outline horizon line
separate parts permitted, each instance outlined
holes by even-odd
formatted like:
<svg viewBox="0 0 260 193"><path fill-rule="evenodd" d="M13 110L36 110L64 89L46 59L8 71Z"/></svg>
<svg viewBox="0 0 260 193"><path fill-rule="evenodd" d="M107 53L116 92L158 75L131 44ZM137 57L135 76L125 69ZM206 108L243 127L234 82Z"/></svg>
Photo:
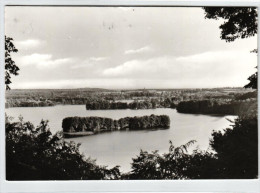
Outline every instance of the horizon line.
<svg viewBox="0 0 260 193"><path fill-rule="evenodd" d="M248 89L241 86L224 86L222 87L195 87L171 88L111 88L93 87L89 87L67 88L14 88L10 90L6 90L6 91L19 90L69 90L86 89L95 89L112 90L166 90L173 89L177 90L184 89L214 89L233 88L237 88Z"/></svg>

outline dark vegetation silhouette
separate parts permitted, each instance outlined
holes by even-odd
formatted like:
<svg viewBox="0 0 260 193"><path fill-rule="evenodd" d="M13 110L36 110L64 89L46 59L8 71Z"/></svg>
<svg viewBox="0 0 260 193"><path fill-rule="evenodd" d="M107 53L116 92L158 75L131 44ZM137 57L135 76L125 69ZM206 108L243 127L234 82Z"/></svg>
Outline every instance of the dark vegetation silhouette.
<svg viewBox="0 0 260 193"><path fill-rule="evenodd" d="M255 73L251 75L248 79L250 81L247 85L243 86L246 88L250 88L257 89L257 87L258 83L257 85L258 79L257 81L258 77L258 72L255 72Z"/></svg>
<svg viewBox="0 0 260 193"><path fill-rule="evenodd" d="M234 41L239 38L243 38L242 39L250 37L257 35L258 29L258 23L257 19L258 15L257 11L257 7L204 7L205 14L205 18L210 19L214 19L218 20L220 18L224 19L224 23L220 25L221 33L220 38L226 41L226 42L230 42ZM244 86L246 88L250 88L257 89L257 82L258 74L257 72L253 74L247 79L251 82ZM251 52L253 52L257 53L258 51L259 50L255 49Z"/></svg>
<svg viewBox="0 0 260 193"><path fill-rule="evenodd" d="M117 166L111 169L107 169L106 167L97 165L94 160L85 157L79 150L80 144L76 144L73 142L66 142L63 138L61 133L59 132L53 135L50 130L46 121L41 121L39 126L35 127L29 122L24 122L21 118L19 122L10 123L10 117L6 117L6 121L5 125L6 131L6 172L7 180L85 180L118 179L120 175L119 167Z"/></svg>
<svg viewBox="0 0 260 193"><path fill-rule="evenodd" d="M15 64L15 60L14 62L11 57L11 53L15 53L18 52L18 48L17 50L13 43L13 39L5 36L5 80L6 90L10 90L10 86L8 86L12 83L11 80L11 75L18 75L19 67Z"/></svg>
<svg viewBox="0 0 260 193"><path fill-rule="evenodd" d="M237 118L232 127L233 128L227 129L223 132L215 132L212 134L213 138L210 143L210 145L216 153L217 158L216 167L218 169L216 173L218 178L232 179L239 178L243 179L250 178L257 178L258 174L258 119L256 114L255 114Z"/></svg>
<svg viewBox="0 0 260 193"><path fill-rule="evenodd" d="M167 97L161 100L155 99L154 98L150 99L146 99L141 101L135 100L134 101L129 103L123 102L118 102L105 100L93 101L88 101L86 104L86 109L89 110L98 110L117 109L146 109L165 108L175 108L176 106L173 99Z"/></svg>
<svg viewBox="0 0 260 193"><path fill-rule="evenodd" d="M175 148L170 142L169 152L161 155L157 150L150 153L146 151L141 151L137 157L133 159L132 166L132 171L126 175L123 175L122 178L131 179L252 179L258 177L258 137L257 114L254 115L239 117L235 120L230 128L225 129L223 132L219 131L214 131L212 134L212 138L210 142L210 149L206 151L202 151L196 148L192 153L188 153L188 147L196 141L191 141L186 144Z"/></svg>
<svg viewBox="0 0 260 193"><path fill-rule="evenodd" d="M221 33L221 34L220 38L228 42L231 42L239 38L246 38L251 37L257 34L257 7L204 7L205 14L205 18L210 19L216 19L216 20L220 18L224 19L224 23L220 25Z"/></svg>
<svg viewBox="0 0 260 193"><path fill-rule="evenodd" d="M252 111L256 111L257 105L257 98L256 96L253 98L246 98L243 100L232 100L228 101L218 100L199 100L183 101L179 103L177 107L177 111L181 113L204 114L208 114L227 115L237 115L246 113L250 113ZM249 96L255 94L255 92L254 92L248 92L250 93L246 93L245 97L251 97ZM240 97L243 98L243 95Z"/></svg>
<svg viewBox="0 0 260 193"><path fill-rule="evenodd" d="M6 168L7 180L86 180L109 179L250 179L258 177L258 123L257 111L251 112L240 116L235 120L231 126L223 131L213 132L209 150L203 151L196 149L190 153L188 148L196 141L191 141L184 145L175 148L170 141L169 153L161 154L157 151L149 152L141 150L139 155L131 161L132 169L129 173L122 174L117 166L111 169L102 166L98 166L94 161L80 153L79 148L79 144L64 141L60 133L52 135L49 129L46 121L42 121L39 126L35 127L29 122L10 122L10 118L6 117L5 127L6 131ZM229 42L233 41L238 38L245 38L253 36L257 33L257 13L256 8L246 8L240 7L234 8L205 7L206 18L213 19L223 18L226 21L220 26L221 32L221 38ZM6 56L5 63L6 75L5 79L6 89L10 89L11 79L11 74L16 75L18 74L19 69L11 58L10 52L17 52L12 42L12 38L6 38ZM250 83L247 87L257 89L257 73L249 79Z"/></svg>

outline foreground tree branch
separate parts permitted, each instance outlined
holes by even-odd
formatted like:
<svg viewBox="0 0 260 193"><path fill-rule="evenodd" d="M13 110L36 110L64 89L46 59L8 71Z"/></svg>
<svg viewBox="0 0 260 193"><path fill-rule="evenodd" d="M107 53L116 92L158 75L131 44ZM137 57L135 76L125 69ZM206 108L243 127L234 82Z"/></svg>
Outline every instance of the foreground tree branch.
<svg viewBox="0 0 260 193"><path fill-rule="evenodd" d="M18 75L19 68L12 59L11 57L11 53L14 52L14 53L18 52L18 48L17 50L13 43L13 39L5 36L5 80L6 90L10 90L10 86L8 86L12 83L11 80L11 75Z"/></svg>

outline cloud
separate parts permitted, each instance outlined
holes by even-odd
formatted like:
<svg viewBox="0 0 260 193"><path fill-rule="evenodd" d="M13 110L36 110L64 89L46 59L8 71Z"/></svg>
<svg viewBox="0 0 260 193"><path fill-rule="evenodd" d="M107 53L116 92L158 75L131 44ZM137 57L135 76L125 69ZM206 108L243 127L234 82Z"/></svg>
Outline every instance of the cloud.
<svg viewBox="0 0 260 193"><path fill-rule="evenodd" d="M202 53L206 51L224 50L251 50L257 47L257 37L246 38L227 43L219 38L219 23L224 21L204 20L204 11L200 8L176 8L172 7L160 8L134 7L134 11L131 7L84 7L80 8L72 7L25 7L8 6L6 10L6 33L13 37L19 52L13 54L14 60L21 70L19 76L13 76L20 82L57 80L61 79L96 78L117 79L111 85L117 86L125 75L129 79L138 78L139 84L144 85L145 80L154 78L154 82L158 82L162 79L172 81L172 86L181 85L181 81L189 82L189 85L197 87L210 84L217 84L216 78L221 79L219 84L226 80L233 78L232 82L226 82L223 86L233 86L241 83L237 79L246 81L249 75L248 69L255 71L256 62L252 64L242 55L233 54L224 56L220 53ZM37 60L23 68L18 59L34 53L51 55L53 57L41 56L41 63ZM48 69L50 65L62 67L57 70L43 70L39 72L38 68ZM68 57L73 57L73 63L63 65L59 63L65 63ZM89 63L82 63L89 57L93 57ZM113 24L113 30L106 29ZM30 50L24 52L21 46ZM99 58L110 57L107 61ZM210 81L206 81L206 77L211 77ZM14 23L15 17L20 20ZM70 69L74 66L79 69ZM240 59L245 61L242 65ZM69 12L71 17L66 17ZM95 60L101 62L96 64ZM255 54L250 55L256 58ZM20 41L18 46L16 41ZM55 61L52 65L50 61ZM201 53L197 55L190 54ZM15 86L15 80L12 85Z"/></svg>
<svg viewBox="0 0 260 193"><path fill-rule="evenodd" d="M66 58L52 59L52 55L50 54L41 54L35 53L33 54L21 57L20 61L17 63L19 63L24 66L28 66L33 65L40 69L49 68L55 68L63 64L70 62L74 61L73 60L72 58Z"/></svg>
<svg viewBox="0 0 260 193"><path fill-rule="evenodd" d="M102 61L107 59L107 57L92 57L88 60L93 61Z"/></svg>
<svg viewBox="0 0 260 193"><path fill-rule="evenodd" d="M175 57L167 56L163 56L161 57L152 58L145 60L133 60L127 61L120 65L114 67L108 68L103 71L103 75L106 77L129 77L142 78L142 79L155 77L164 78L162 79L167 78L167 76L173 77L172 76L176 71L176 62ZM179 66L180 70L181 66Z"/></svg>
<svg viewBox="0 0 260 193"><path fill-rule="evenodd" d="M255 71L254 66L258 65L256 56L248 52L234 51L217 51L215 52L208 52L182 57L165 56L152 58L145 60L133 60L127 61L120 65L103 70L102 74L104 77L138 79L140 84L144 84L144 81L153 79L159 82L163 80L172 80L172 87L178 87L179 84L188 87L211 87L224 85L228 86L232 85L237 86L243 86L247 81L247 77Z"/></svg>
<svg viewBox="0 0 260 193"><path fill-rule="evenodd" d="M20 41L16 42L17 48L20 49L28 49L37 47L43 44L45 42L37 39L26 39L28 40Z"/></svg>
<svg viewBox="0 0 260 193"><path fill-rule="evenodd" d="M209 52L205 52L197 54L185 56L178 57L177 56L176 61L184 62L199 63L211 62L217 60L230 60L230 59L234 60L233 56L236 57L242 55L240 54L245 55L246 52L242 51L214 51Z"/></svg>
<svg viewBox="0 0 260 193"><path fill-rule="evenodd" d="M87 59L82 62L81 62L78 64L71 66L71 70L72 69L84 68L95 67L96 64L100 62L109 59L106 57L91 57Z"/></svg>
<svg viewBox="0 0 260 193"><path fill-rule="evenodd" d="M257 63L257 56L248 52L219 51L215 52L208 52L182 57L165 56L152 58L145 60L133 60L127 61L118 66L105 69L93 77L87 76L88 73L93 74L94 72L92 69L85 71L86 76L81 79L78 77L76 78L65 76L50 80L40 80L36 79L33 81L29 80L25 81L17 81L13 88L80 88L85 87L108 88L126 89L143 88L205 88L229 86L243 86L248 82L247 79L251 74L255 72L255 67ZM41 55L43 61L47 61L51 60L51 55ZM97 65L93 65L93 69L95 69Z"/></svg>
<svg viewBox="0 0 260 193"><path fill-rule="evenodd" d="M138 86L138 81L134 80L126 79L120 79L120 81L117 80L119 79L112 79L107 79L66 79L50 81L49 80L41 81L37 81L17 82L13 87L14 89L17 88L31 89L36 88L45 89L66 88L111 88L134 88L137 84Z"/></svg>
<svg viewBox="0 0 260 193"><path fill-rule="evenodd" d="M113 78L109 78L105 79L66 79L51 81L47 80L43 81L33 81L17 82L13 87L13 89L19 88L28 89L40 88L41 89L50 89L71 88L95 88L116 89L124 89L145 88L173 88L173 85L176 89L183 85L179 85L175 86L174 85L172 80L163 80L151 79L143 80L141 85L139 80L126 78L119 78L121 79Z"/></svg>
<svg viewBox="0 0 260 193"><path fill-rule="evenodd" d="M133 50L127 50L126 49L125 54L136 54L148 52L152 50L151 47L147 46L137 49Z"/></svg>
<svg viewBox="0 0 260 193"><path fill-rule="evenodd" d="M104 70L103 73L104 76L108 76L115 77L120 76L118 77L126 76L130 76L134 75L134 76L147 74L148 72L151 73L151 71L154 71L154 69L160 67L154 63L151 62L151 60L132 60L124 63L115 67L109 68ZM151 68L148 68L149 67Z"/></svg>

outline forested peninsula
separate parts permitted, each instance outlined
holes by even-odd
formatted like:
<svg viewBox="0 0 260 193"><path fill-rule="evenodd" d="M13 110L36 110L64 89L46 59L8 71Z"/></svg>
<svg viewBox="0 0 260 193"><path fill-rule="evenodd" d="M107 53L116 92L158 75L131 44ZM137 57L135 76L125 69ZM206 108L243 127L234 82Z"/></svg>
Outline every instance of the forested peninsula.
<svg viewBox="0 0 260 193"><path fill-rule="evenodd" d="M228 101L212 100L208 100L188 101L183 101L179 103L177 107L177 111L180 113L204 114L208 114L229 115L237 115L245 113L250 113L250 111L255 111L257 106L257 100L255 97L254 99L240 100Z"/></svg>

